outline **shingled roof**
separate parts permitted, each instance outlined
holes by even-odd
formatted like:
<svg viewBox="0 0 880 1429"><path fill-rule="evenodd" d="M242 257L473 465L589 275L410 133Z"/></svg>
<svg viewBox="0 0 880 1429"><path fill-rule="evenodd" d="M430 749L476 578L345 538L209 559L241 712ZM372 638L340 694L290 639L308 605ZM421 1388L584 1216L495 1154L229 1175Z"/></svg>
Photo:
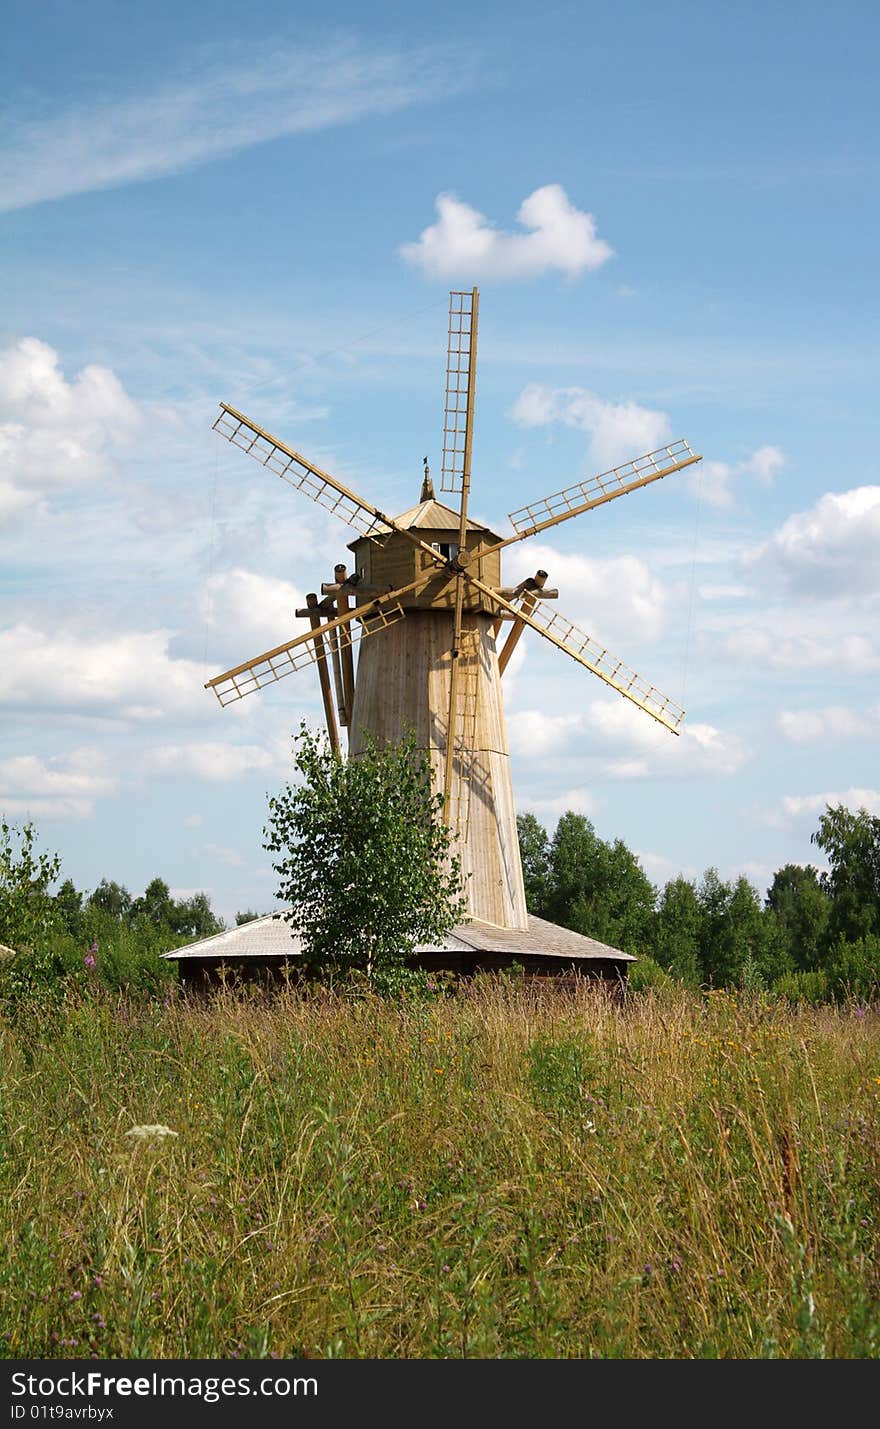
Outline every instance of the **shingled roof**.
<svg viewBox="0 0 880 1429"><path fill-rule="evenodd" d="M479 952L583 961L597 960L627 963L636 960L632 955L529 914L527 930L510 930L475 921L456 926L441 943L419 946L413 955L448 952ZM281 912L261 917L226 931L170 951L161 956L176 962L204 959L263 959L270 961L296 958L301 955L301 940L292 933Z"/></svg>

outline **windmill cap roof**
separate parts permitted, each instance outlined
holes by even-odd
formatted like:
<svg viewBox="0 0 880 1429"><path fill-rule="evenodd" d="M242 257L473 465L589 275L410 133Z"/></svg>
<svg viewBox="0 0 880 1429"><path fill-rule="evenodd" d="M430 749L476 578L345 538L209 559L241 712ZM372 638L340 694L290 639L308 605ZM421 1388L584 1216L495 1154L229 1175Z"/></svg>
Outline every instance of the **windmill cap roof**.
<svg viewBox="0 0 880 1429"><path fill-rule="evenodd" d="M433 498L421 502L394 518L397 525L407 529L457 532L460 524L459 513ZM468 518L467 527L468 531L478 531L500 539L488 528ZM354 549L358 542L349 543L349 549Z"/></svg>

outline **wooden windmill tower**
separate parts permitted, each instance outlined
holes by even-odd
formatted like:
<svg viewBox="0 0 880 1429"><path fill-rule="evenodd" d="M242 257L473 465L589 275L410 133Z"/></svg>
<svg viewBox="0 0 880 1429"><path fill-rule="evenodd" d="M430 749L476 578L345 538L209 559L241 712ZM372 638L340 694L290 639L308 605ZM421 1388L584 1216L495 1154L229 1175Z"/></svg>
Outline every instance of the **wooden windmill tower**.
<svg viewBox="0 0 880 1429"><path fill-rule="evenodd" d="M360 533L351 544L355 569L342 565L296 615L309 617L312 630L215 677L208 684L224 706L310 663L317 663L330 742L341 755L338 722L348 730L349 754L355 757L369 735L379 744L399 740L412 730L431 760L437 785L445 794L445 816L457 836L470 918L503 929L526 929L527 921L500 680L523 629L531 628L676 735L685 712L573 624L544 604L558 593L547 588L544 570L512 589L502 585L501 553L505 548L701 460L681 440L511 513L514 534L502 537L468 518L479 298L477 288L450 296L445 417L441 488L458 498L457 510L436 500L427 465L419 504L393 519L225 403L213 429ZM353 644L361 644L355 671Z"/></svg>

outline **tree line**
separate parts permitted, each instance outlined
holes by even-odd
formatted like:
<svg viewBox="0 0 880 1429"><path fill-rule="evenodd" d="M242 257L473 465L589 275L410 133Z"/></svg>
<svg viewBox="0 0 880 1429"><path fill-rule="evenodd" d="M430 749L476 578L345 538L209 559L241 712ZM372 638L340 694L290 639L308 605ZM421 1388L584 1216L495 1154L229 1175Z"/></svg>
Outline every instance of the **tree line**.
<svg viewBox="0 0 880 1429"><path fill-rule="evenodd" d="M533 914L640 957L632 974L637 984L672 978L691 986L758 986L810 1000L851 995L873 997L880 988L880 818L841 806L827 808L811 838L828 865L825 869L788 863L775 873L764 899L745 876L726 881L712 866L697 881L678 876L657 890L623 840L604 841L587 817L568 811L560 818L552 837L532 813L517 818L527 903Z"/></svg>
<svg viewBox="0 0 880 1429"><path fill-rule="evenodd" d="M164 879L154 877L137 897L122 884L105 878L91 891L78 890L70 877L62 879L60 856L39 851L34 824L18 826L0 819L0 949L0 990L19 996L52 988L71 976L93 978L117 989L155 992L174 977L174 971L160 955L182 944L224 931L225 922L215 914L205 891L176 899ZM236 915L239 925L259 915L249 909ZM10 959L9 952L23 954Z"/></svg>

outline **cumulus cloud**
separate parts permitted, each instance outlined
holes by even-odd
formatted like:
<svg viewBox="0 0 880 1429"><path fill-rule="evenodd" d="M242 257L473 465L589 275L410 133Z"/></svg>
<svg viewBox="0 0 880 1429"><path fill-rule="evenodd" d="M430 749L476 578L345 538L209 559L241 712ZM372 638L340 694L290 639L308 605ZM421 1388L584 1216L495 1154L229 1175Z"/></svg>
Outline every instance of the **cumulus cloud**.
<svg viewBox="0 0 880 1429"><path fill-rule="evenodd" d="M64 376L56 349L30 336L0 351L0 515L10 514L41 499L48 492L95 479L110 470L113 450L130 439L140 422L140 413L113 372L108 367L87 365L70 382Z"/></svg>
<svg viewBox="0 0 880 1429"><path fill-rule="evenodd" d="M744 477L752 477L765 487L772 486L776 476L786 465L785 454L777 446L765 445L755 450L750 457L738 463L730 463L706 457L698 466L687 469L680 476L686 489L709 505L721 509L730 509L734 504L733 484L738 482Z"/></svg>
<svg viewBox="0 0 880 1429"><path fill-rule="evenodd" d="M823 813L828 805L833 807L841 804L853 811L864 809L871 815L880 815L880 791L868 788L851 788L843 792L831 792L816 794L783 796L780 811L784 820L796 819L807 814L812 816Z"/></svg>
<svg viewBox="0 0 880 1429"><path fill-rule="evenodd" d="M243 867L245 859L235 850L222 845L210 843L200 846L199 853L227 867Z"/></svg>
<svg viewBox="0 0 880 1429"><path fill-rule="evenodd" d="M512 752L521 757L560 754L576 749L581 755L597 761L597 772L604 778L619 780L707 775L733 776L747 761L751 754L738 737L703 722L685 723L677 739L626 700L609 698L593 701L577 715L555 715L532 709L513 712L508 716L508 730Z"/></svg>
<svg viewBox="0 0 880 1429"><path fill-rule="evenodd" d="M746 555L745 564L779 580L795 594L808 596L843 597L880 593L880 561L876 558L880 544L880 486L874 485L827 493L811 508L790 516L769 540Z"/></svg>
<svg viewBox="0 0 880 1429"><path fill-rule="evenodd" d="M94 747L82 747L61 755L45 757L27 754L0 760L0 811L11 817L21 815L39 817L83 819L91 816L94 798L114 792L117 781L108 770L105 757Z"/></svg>
<svg viewBox="0 0 880 1429"><path fill-rule="evenodd" d="M161 720L203 708L209 697L202 687L209 676L207 668L191 660L176 659L168 652L172 632L161 630L93 636L65 626L46 631L21 623L0 631L0 706L57 713L71 713L144 722Z"/></svg>
<svg viewBox="0 0 880 1429"><path fill-rule="evenodd" d="M571 277L599 268L614 252L597 234L594 215L576 209L560 184L548 184L534 191L522 202L516 217L525 233L509 233L497 230L484 215L452 194L440 194L436 200L437 222L424 229L417 241L403 244L399 250L406 261L420 268L432 278L509 279L533 277L555 269Z"/></svg>
<svg viewBox="0 0 880 1429"><path fill-rule="evenodd" d="M238 660L244 660L295 637L309 628L308 620L296 620L294 611L305 606L305 595L290 582L238 567L212 575L206 582L200 597L200 611L209 628L212 652L216 652L218 641L224 650L236 652Z"/></svg>
<svg viewBox="0 0 880 1429"><path fill-rule="evenodd" d="M526 795L521 801L523 810L532 812L545 822L549 820L557 820L565 813L569 811L586 816L592 816L596 807L596 800L589 790L581 788L571 788L565 792L554 796L531 798Z"/></svg>
<svg viewBox="0 0 880 1429"><path fill-rule="evenodd" d="M865 636L854 634L837 636L826 632L814 634L787 633L759 626L742 625L714 642L714 651L748 665L782 670L834 668L854 673L868 672L880 668L880 655L871 641Z"/></svg>
<svg viewBox="0 0 880 1429"><path fill-rule="evenodd" d="M679 777L716 774L726 776L735 775L751 757L751 753L740 738L705 722L685 720L677 739L628 701L618 699L594 702L584 716L585 728L609 745L616 746L615 756L606 765L607 772L614 777L638 778L647 775L669 774Z"/></svg>
<svg viewBox="0 0 880 1429"><path fill-rule="evenodd" d="M790 742L806 744L821 741L863 736L876 736L880 728L880 705L862 715L844 706L831 706L823 708L808 710L783 710L777 717L777 726Z"/></svg>
<svg viewBox="0 0 880 1429"><path fill-rule="evenodd" d="M524 387L509 414L517 424L524 427L563 425L586 431L590 437L588 456L593 467L606 469L631 458L656 449L669 441L672 435L669 420L665 413L647 408L633 402L612 403L581 387L553 388L534 383Z"/></svg>
<svg viewBox="0 0 880 1429"><path fill-rule="evenodd" d="M238 745L218 740L161 745L147 751L144 757L144 767L148 773L162 776L194 778L212 783L227 783L252 773L277 768L282 762L280 752L256 745Z"/></svg>
<svg viewBox="0 0 880 1429"><path fill-rule="evenodd" d="M61 197L161 177L284 136L304 134L396 111L441 96L445 98L472 82L473 71L459 55L440 49L370 51L349 42L298 48L250 40L241 58L229 62L215 52L187 56L185 74L153 89L118 98L106 94L52 116L7 123L5 140L0 146L0 210L10 210Z"/></svg>
<svg viewBox="0 0 880 1429"><path fill-rule="evenodd" d="M561 553L550 546L531 542L511 547L507 554L507 577L516 583L543 568L549 572L549 586L560 588L562 613L585 627L588 634L615 642L655 640L663 630L669 607L669 593L666 587L637 556L625 556L594 559L576 554ZM596 619L601 614L601 637L597 634ZM613 602L608 599L609 591L615 592Z"/></svg>

